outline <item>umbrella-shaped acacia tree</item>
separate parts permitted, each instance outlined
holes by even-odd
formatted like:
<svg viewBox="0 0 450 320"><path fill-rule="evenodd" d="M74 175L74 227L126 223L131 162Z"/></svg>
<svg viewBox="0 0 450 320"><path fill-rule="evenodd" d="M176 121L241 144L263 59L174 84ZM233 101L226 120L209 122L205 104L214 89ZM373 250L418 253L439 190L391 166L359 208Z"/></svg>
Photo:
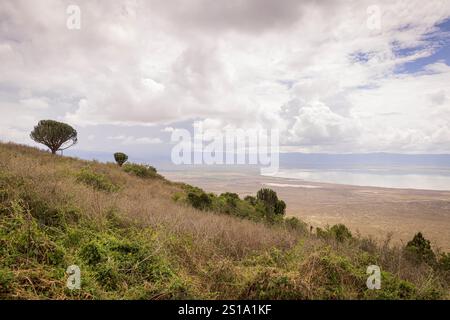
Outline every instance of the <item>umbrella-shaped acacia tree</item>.
<svg viewBox="0 0 450 320"><path fill-rule="evenodd" d="M74 128L67 124L51 120L41 120L31 133L30 136L33 140L37 142L45 145L51 150L52 154L56 154L57 151L64 150L76 144L78 140L77 137L77 132Z"/></svg>

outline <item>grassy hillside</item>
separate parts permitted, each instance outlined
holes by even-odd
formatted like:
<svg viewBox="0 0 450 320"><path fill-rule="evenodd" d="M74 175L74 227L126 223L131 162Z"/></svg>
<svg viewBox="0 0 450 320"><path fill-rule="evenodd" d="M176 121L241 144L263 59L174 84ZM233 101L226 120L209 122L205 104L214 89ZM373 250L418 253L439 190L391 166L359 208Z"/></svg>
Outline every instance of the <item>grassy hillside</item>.
<svg viewBox="0 0 450 320"><path fill-rule="evenodd" d="M449 299L449 283L448 256L436 255L432 262L421 253L390 246L388 242L379 245L370 239L352 236L344 227L340 226L311 233L301 222L289 219L268 217L253 199L236 199L232 193L219 196L206 194L198 188L170 182L152 171L138 166L126 166L121 168L114 164L104 164L57 156L31 148L12 144L0 144L0 299L7 299L255 299ZM368 290L366 286L366 268L373 264L380 266L382 271L382 290ZM82 289L72 291L66 288L66 268L71 265L78 265L81 269Z"/></svg>

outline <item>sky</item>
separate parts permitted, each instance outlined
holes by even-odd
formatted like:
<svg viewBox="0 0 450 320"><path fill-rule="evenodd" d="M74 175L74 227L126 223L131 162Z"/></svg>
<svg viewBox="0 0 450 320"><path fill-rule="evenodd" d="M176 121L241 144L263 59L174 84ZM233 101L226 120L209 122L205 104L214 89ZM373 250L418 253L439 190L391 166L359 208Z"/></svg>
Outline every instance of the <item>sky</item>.
<svg viewBox="0 0 450 320"><path fill-rule="evenodd" d="M0 0L0 140L35 145L28 135L40 119L52 119L69 123L78 130L79 142L71 152L107 152L122 151L143 157L147 154L162 155L169 153L171 132L178 128L192 129L193 121L200 121L205 129L278 129L283 152L338 153L390 152L395 153L450 153L450 0L415 1L359 1L238 0L218 1L196 0L132 0L114 1ZM67 28L67 23L74 13L66 11L70 4L80 8L80 29Z"/></svg>

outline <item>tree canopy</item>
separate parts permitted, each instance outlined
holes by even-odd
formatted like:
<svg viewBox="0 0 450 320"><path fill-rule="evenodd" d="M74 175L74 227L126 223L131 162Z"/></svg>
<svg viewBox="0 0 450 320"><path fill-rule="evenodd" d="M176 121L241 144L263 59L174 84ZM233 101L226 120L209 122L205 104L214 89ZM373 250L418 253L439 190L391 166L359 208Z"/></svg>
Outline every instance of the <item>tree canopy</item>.
<svg viewBox="0 0 450 320"><path fill-rule="evenodd" d="M114 154L114 158L118 165L121 166L128 160L128 156L124 153L120 152L118 152Z"/></svg>
<svg viewBox="0 0 450 320"><path fill-rule="evenodd" d="M72 127L70 125L52 120L41 120L31 133L30 135L31 139L48 147L54 155L58 151L66 149L74 145L78 142L77 135L77 131Z"/></svg>

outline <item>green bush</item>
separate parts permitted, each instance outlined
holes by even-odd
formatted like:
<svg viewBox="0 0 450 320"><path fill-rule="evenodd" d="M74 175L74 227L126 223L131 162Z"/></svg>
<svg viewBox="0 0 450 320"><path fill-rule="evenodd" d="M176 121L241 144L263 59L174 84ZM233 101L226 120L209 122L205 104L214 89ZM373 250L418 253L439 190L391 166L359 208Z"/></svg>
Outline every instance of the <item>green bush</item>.
<svg viewBox="0 0 450 320"><path fill-rule="evenodd" d="M319 227L316 228L316 233L317 237L324 239L328 239L330 236L328 231L323 229Z"/></svg>
<svg viewBox="0 0 450 320"><path fill-rule="evenodd" d="M0 227L0 252L1 256L0 263L0 267L4 263L11 265L20 264L24 261L34 261L38 263L55 266L63 263L65 254L64 250L59 244L52 240L47 231L48 228L39 224L36 219L32 217L29 210L25 206L23 201L13 201L10 206L8 216L3 217Z"/></svg>
<svg viewBox="0 0 450 320"><path fill-rule="evenodd" d="M218 197L216 202L218 203L218 211L229 214L233 214L239 216L243 213L241 209L239 208L238 207L241 201L242 201L236 193L232 193L226 192L228 193L223 193Z"/></svg>
<svg viewBox="0 0 450 320"><path fill-rule="evenodd" d="M128 164L123 165L123 170L128 173L144 179L149 178L163 178L157 172L157 171L153 166L140 164L126 163Z"/></svg>
<svg viewBox="0 0 450 320"><path fill-rule="evenodd" d="M221 197L225 199L226 199L227 203L228 203L233 206L236 206L238 201L240 200L239 195L235 193L225 192L227 193L223 193L219 196Z"/></svg>
<svg viewBox="0 0 450 320"><path fill-rule="evenodd" d="M311 256L309 261L308 268L313 268L318 276L311 280L313 284L315 295L320 297L322 299L345 299L352 295L356 296L362 292L365 288L366 275L363 270L357 267L352 260L345 256L340 255L330 250L325 250L320 252L317 256Z"/></svg>
<svg viewBox="0 0 450 320"><path fill-rule="evenodd" d="M285 218L284 222L287 228L304 233L307 233L307 227L305 223L299 219L295 217L288 217L290 218Z"/></svg>
<svg viewBox="0 0 450 320"><path fill-rule="evenodd" d="M270 189L262 189L257 192L257 199L262 202L265 206L267 213L267 214L284 215L285 213L286 205L284 201L278 199L276 192Z"/></svg>
<svg viewBox="0 0 450 320"><path fill-rule="evenodd" d="M441 270L445 271L450 272L450 253L442 253L439 258L438 262L438 266Z"/></svg>
<svg viewBox="0 0 450 320"><path fill-rule="evenodd" d="M77 182L82 183L95 189L95 190L107 192L116 192L119 188L111 181L104 175L99 173L94 172L87 168L83 168L77 175Z"/></svg>
<svg viewBox="0 0 450 320"><path fill-rule="evenodd" d="M330 232L335 239L339 242L343 242L347 240L352 238L352 235L348 228L343 224L338 224L331 227Z"/></svg>
<svg viewBox="0 0 450 320"><path fill-rule="evenodd" d="M383 271L381 273L381 290L365 290L365 298L370 299L388 300L411 299L417 299L417 289L413 284L408 281L403 280L396 277L391 273Z"/></svg>
<svg viewBox="0 0 450 320"><path fill-rule="evenodd" d="M97 281L104 289L108 291L117 290L119 285L120 279L121 278L116 266L113 262L109 261L103 264L96 268L95 277Z"/></svg>
<svg viewBox="0 0 450 320"><path fill-rule="evenodd" d="M81 258L89 265L94 266L98 264L104 260L105 252L105 251L101 246L101 245L96 242L91 242L81 248L80 253Z"/></svg>
<svg viewBox="0 0 450 320"><path fill-rule="evenodd" d="M434 253L431 248L431 244L430 241L424 238L421 231L414 236L412 240L408 242L405 248L406 255L409 259L419 263L421 262L425 262L430 264L434 264L436 262L436 258Z"/></svg>
<svg viewBox="0 0 450 320"><path fill-rule="evenodd" d="M257 201L256 197L252 196L247 196L243 199L251 205L254 206L256 205Z"/></svg>
<svg viewBox="0 0 450 320"><path fill-rule="evenodd" d="M348 228L343 224L336 224L338 225L333 225L331 228L327 226L325 230L319 227L316 228L316 234L319 238L328 239L334 239L339 242L344 242L352 238L352 235Z"/></svg>
<svg viewBox="0 0 450 320"><path fill-rule="evenodd" d="M195 192L189 192L187 196L187 200L190 205L195 208L201 210L208 210L212 209L212 201L211 199L206 193L202 192L201 193Z"/></svg>

